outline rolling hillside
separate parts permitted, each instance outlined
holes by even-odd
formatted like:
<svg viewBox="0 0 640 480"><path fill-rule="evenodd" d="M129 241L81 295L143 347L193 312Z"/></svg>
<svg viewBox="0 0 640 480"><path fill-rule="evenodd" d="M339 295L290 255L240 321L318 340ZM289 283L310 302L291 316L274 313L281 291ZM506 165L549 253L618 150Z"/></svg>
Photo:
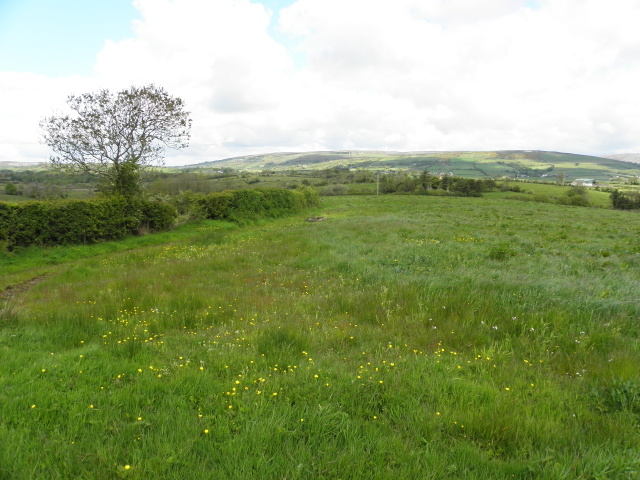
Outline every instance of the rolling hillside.
<svg viewBox="0 0 640 480"><path fill-rule="evenodd" d="M539 151L441 152L390 152L368 151L328 151L322 152L288 153L276 153L246 156L187 166L191 168L231 168L248 171L339 168L358 169L398 169L418 171L427 170L432 173L451 173L458 176L473 178L491 178L503 176L514 178L529 178L552 179L559 174L564 173L567 179L584 178L592 178L601 181L606 181L616 177L626 178L640 175L640 164L614 159L566 153Z"/></svg>

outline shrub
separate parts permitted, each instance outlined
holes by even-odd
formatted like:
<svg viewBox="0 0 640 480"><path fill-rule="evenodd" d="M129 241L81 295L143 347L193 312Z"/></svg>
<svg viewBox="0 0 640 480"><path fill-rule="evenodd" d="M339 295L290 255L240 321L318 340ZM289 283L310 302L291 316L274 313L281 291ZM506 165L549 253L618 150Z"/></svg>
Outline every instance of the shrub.
<svg viewBox="0 0 640 480"><path fill-rule="evenodd" d="M143 222L143 225L151 231L156 231L169 230L174 224L178 214L177 210L174 206L167 203L148 201L143 201L141 206Z"/></svg>
<svg viewBox="0 0 640 480"><path fill-rule="evenodd" d="M122 197L112 197L108 199L92 200L70 200L47 202L0 203L0 239L9 250L17 246L75 244L88 243L121 238L129 234L150 231L166 230L172 226L177 215L175 208L165 203L142 200L126 199Z"/></svg>
<svg viewBox="0 0 640 480"><path fill-rule="evenodd" d="M190 190L185 190L187 191L182 191L176 195L166 196L166 201L172 204L177 210L180 215L190 214L189 213L193 206L198 204L204 197L205 195L201 193L195 193Z"/></svg>
<svg viewBox="0 0 640 480"><path fill-rule="evenodd" d="M200 207L207 218L237 221L255 220L261 218L276 217L303 210L310 207L318 205L318 195L316 191L311 189L300 189L295 191L280 189L256 189L252 190L243 190L214 193L196 199L196 205Z"/></svg>
<svg viewBox="0 0 640 480"><path fill-rule="evenodd" d="M334 185L329 185L325 187L322 191L323 196L346 195L349 193L349 189L346 185L342 184L332 184Z"/></svg>
<svg viewBox="0 0 640 480"><path fill-rule="evenodd" d="M228 219L231 202L233 201L233 194L230 192L222 192L220 193L214 193L199 197L195 200L195 204L201 208L207 218L214 219Z"/></svg>
<svg viewBox="0 0 640 480"><path fill-rule="evenodd" d="M17 246L92 243L96 241L118 239L130 234L138 234L170 229L174 225L179 212L198 219L204 218L230 220L240 222L268 217L276 217L300 211L318 204L318 193L311 189L302 189L294 191L279 189L227 191L206 195L184 192L177 197L173 205L166 202L114 196L106 199L92 200L69 200L50 202L32 202L14 203L0 202L0 244L3 249L10 250Z"/></svg>
<svg viewBox="0 0 640 480"><path fill-rule="evenodd" d="M18 189L16 185L10 182L5 185L5 194L10 195L18 195Z"/></svg>
<svg viewBox="0 0 640 480"><path fill-rule="evenodd" d="M582 206L587 207L591 205L588 199L588 193L584 187L572 187L565 195L558 198L558 203L565 205Z"/></svg>
<svg viewBox="0 0 640 480"><path fill-rule="evenodd" d="M614 209L622 209L626 210L633 209L640 209L640 197L633 198L624 194L615 188L611 193L610 197L612 201L612 205Z"/></svg>

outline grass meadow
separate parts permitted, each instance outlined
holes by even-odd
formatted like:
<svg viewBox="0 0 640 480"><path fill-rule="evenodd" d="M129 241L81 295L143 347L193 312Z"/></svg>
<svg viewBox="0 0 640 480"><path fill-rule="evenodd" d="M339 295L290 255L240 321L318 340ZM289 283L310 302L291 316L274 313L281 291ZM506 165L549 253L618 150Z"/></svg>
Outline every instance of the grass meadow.
<svg viewBox="0 0 640 480"><path fill-rule="evenodd" d="M640 473L640 216L635 212L528 203L495 198L453 198L418 196L354 196L324 198L321 207L307 214L327 217L311 224L301 215L246 226L214 221L185 226L168 233L91 246L30 249L0 256L5 290L0 301L0 479L446 479L637 479Z"/></svg>

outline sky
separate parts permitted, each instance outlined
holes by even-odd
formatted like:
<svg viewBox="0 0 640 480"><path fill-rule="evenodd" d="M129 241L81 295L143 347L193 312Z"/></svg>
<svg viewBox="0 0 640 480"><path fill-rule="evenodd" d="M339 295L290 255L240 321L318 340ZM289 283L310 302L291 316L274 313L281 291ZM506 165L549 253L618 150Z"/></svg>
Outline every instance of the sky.
<svg viewBox="0 0 640 480"><path fill-rule="evenodd" d="M250 154L336 150L428 151L477 150L545 150L598 155L640 152L640 0L91 0L0 0L0 161L46 161L51 151L40 142L39 119L67 111L66 97L106 88L113 91L152 83L183 99L193 120L190 148L167 152L167 165L191 164Z"/></svg>

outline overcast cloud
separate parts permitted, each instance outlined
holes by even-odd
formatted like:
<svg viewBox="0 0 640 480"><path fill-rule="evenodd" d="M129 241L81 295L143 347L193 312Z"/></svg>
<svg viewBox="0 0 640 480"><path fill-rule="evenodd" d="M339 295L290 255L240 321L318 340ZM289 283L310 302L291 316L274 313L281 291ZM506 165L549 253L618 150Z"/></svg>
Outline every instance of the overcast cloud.
<svg viewBox="0 0 640 480"><path fill-rule="evenodd" d="M118 42L108 41L96 55L93 75L50 78L25 72L0 72L0 160L43 160L48 149L38 144L38 119L64 107L65 96L104 87L115 89L152 82L185 99L194 119L191 147L168 157L168 164L194 163L253 153L342 149L451 150L539 149L591 154L604 154L640 151L640 35L636 32L640 17L640 2L633 0L537 0L300 0L277 12L260 3L243 0L135 0L142 19L135 22L132 37Z"/></svg>

